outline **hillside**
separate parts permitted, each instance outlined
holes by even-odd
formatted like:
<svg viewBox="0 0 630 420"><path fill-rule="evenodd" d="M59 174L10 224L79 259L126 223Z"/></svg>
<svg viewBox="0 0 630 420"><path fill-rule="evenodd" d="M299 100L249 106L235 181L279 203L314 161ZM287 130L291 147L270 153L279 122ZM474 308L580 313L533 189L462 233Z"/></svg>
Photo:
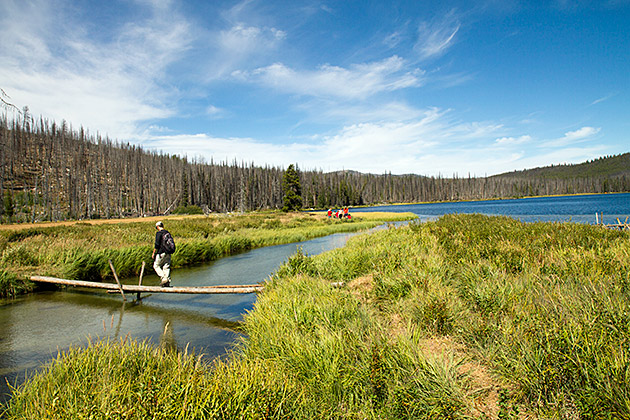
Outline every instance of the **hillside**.
<svg viewBox="0 0 630 420"><path fill-rule="evenodd" d="M540 178L547 179L568 179L598 177L609 177L630 176L630 153L603 157L578 164L570 164L556 165L506 173L493 176L496 177Z"/></svg>

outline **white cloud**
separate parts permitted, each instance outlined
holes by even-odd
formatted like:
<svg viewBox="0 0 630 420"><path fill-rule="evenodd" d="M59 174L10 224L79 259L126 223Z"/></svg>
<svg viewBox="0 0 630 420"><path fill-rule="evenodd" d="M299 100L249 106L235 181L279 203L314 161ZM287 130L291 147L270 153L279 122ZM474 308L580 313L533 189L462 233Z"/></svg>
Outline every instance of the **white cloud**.
<svg viewBox="0 0 630 420"><path fill-rule="evenodd" d="M316 71L297 71L280 63L257 69L252 72L234 72L233 76L240 79L255 82L287 93L319 97L332 97L346 99L362 99L375 94L386 91L393 91L410 87L419 87L422 83L422 72L418 70L409 72L405 70L405 62L401 57L393 56L383 60L369 63L357 64L347 68L327 64L320 66Z"/></svg>
<svg viewBox="0 0 630 420"><path fill-rule="evenodd" d="M206 109L206 113L209 117L214 118L219 118L225 114L224 110L213 105L209 105Z"/></svg>
<svg viewBox="0 0 630 420"><path fill-rule="evenodd" d="M513 158L511 152L502 152L481 146L490 133L495 133L502 126L488 123L462 123L451 119L449 112L433 108L417 112L420 116L406 121L387 121L350 124L327 136L317 136L286 144L275 144L250 138L219 138L203 134L187 136L157 136L145 139L143 147L179 154L184 149L189 157L201 156L207 161L230 161L234 159L261 165L267 164L284 167L296 162L304 169L321 169L325 171L351 169L369 173L382 173L389 171L395 174L415 173L429 175L464 173L483 175L490 167L495 168L497 164L493 159L503 162L506 169Z"/></svg>
<svg viewBox="0 0 630 420"><path fill-rule="evenodd" d="M0 7L0 34L5 41L0 49L0 83L19 107L28 105L34 115L41 115L58 121L65 119L76 127L82 125L112 137L128 138L136 132L138 121L167 117L174 111L165 104L165 92L160 86L167 67L180 57L180 53L186 49L190 40L190 26L173 10L168 8L169 2L150 2L156 7L142 10L147 19L139 19L106 28L115 32L90 33L90 27L63 7L63 2L49 8L48 2L24 2L4 1ZM6 45L22 46L15 49Z"/></svg>
<svg viewBox="0 0 630 420"><path fill-rule="evenodd" d="M602 145L596 145L587 147L569 147L557 150L552 150L546 149L540 153L531 154L515 160L504 167L501 164L501 162L495 162L491 165L496 174L497 173L548 166L551 164L572 164L581 163L587 160L593 159L601 156L607 154L607 147Z"/></svg>
<svg viewBox="0 0 630 420"><path fill-rule="evenodd" d="M513 145L517 145L531 142L533 138L529 135L522 135L524 136L516 137L505 137L497 138L495 141L496 144L503 146Z"/></svg>
<svg viewBox="0 0 630 420"><path fill-rule="evenodd" d="M207 74L206 78L210 81L222 78L234 72L239 72L239 66L249 67L258 60L266 60L269 53L277 48L286 37L286 32L275 28L253 26L240 22L227 29L210 35L206 42L212 51L206 69Z"/></svg>
<svg viewBox="0 0 630 420"><path fill-rule="evenodd" d="M383 44L390 48L394 48L398 46L402 40L403 39L402 35L400 31L396 31L386 36L383 40Z"/></svg>
<svg viewBox="0 0 630 420"><path fill-rule="evenodd" d="M397 122L403 122L422 118L426 112L402 102L395 101L382 103L376 106L372 104L356 103L351 104L346 102L341 102L333 99L331 100L315 100L303 104L299 107L310 114L310 119L319 122L350 124L354 124L358 121L363 122L380 122L384 121Z"/></svg>
<svg viewBox="0 0 630 420"><path fill-rule="evenodd" d="M603 97L597 99L593 101L590 105L592 106L606 101L614 97L618 94L618 92L616 93L610 94Z"/></svg>
<svg viewBox="0 0 630 420"><path fill-rule="evenodd" d="M594 136L595 134L599 133L601 129L592 127L586 126L574 131L570 131L566 133L563 139L569 141L579 140Z"/></svg>
<svg viewBox="0 0 630 420"><path fill-rule="evenodd" d="M578 143L584 142L591 139L601 131L601 128L598 128L586 126L574 131L566 132L563 137L545 142L543 145L545 147L564 147L572 145Z"/></svg>
<svg viewBox="0 0 630 420"><path fill-rule="evenodd" d="M418 28L418 39L413 49L419 54L422 59L426 59L442 55L453 45L456 35L460 29L461 25L456 17L454 12L450 12L439 21L427 22L422 22Z"/></svg>

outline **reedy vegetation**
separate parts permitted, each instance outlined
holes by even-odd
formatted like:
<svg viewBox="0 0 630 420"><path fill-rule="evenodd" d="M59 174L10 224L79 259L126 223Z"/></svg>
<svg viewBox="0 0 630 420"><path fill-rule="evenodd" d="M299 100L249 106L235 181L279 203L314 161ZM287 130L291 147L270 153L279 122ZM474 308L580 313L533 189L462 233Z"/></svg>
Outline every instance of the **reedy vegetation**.
<svg viewBox="0 0 630 420"><path fill-rule="evenodd" d="M525 224L509 218L451 214L438 221L353 237L345 248L313 257L297 252L270 281L243 323L247 336L230 357L203 367L193 355L165 353L140 343L114 344L102 343L66 353L16 393L5 414L9 418L237 418L347 418L358 419L443 418L517 418L520 412L543 418L630 418L630 339L630 234L586 225L546 223ZM480 382L478 371L470 368L474 361L488 375ZM344 288L331 288L331 281L346 281Z"/></svg>

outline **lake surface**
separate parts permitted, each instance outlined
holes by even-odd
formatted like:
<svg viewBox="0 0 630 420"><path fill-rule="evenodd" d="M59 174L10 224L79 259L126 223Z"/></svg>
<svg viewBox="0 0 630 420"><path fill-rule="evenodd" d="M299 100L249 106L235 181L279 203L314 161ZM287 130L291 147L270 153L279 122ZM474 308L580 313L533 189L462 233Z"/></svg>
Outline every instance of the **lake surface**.
<svg viewBox="0 0 630 420"><path fill-rule="evenodd" d="M63 291L40 292L0 303L0 401L6 401L9 391L5 379L12 383L22 383L26 374L36 370L56 356L58 351L85 344L89 338L108 337L115 339L128 336L140 340L147 339L154 343L180 348L189 346L210 359L224 354L241 335L234 328L247 311L252 309L256 295L193 295L159 294L148 295L139 302L131 301L124 304L119 295L105 293L97 289L70 289ZM403 205L363 208L357 211L367 212L374 211L414 212L424 222L448 213L479 213L491 215L506 215L525 221L570 221L580 223L595 223L595 212L604 212L604 222L613 223L617 217L623 221L630 213L630 194L611 194L450 203ZM224 258L204 266L173 270L173 284L179 286L203 286L223 284L252 284L265 280L301 246L307 254L312 255L343 246L352 234L337 234L304 242L263 248ZM145 277L144 284L157 285L159 281L156 275ZM126 283L137 284L137 279L126 279Z"/></svg>
<svg viewBox="0 0 630 420"><path fill-rule="evenodd" d="M413 212L423 221L435 219L445 214L454 213L476 213L490 215L506 215L527 222L545 221L562 222L569 222L595 224L596 220L595 213L604 213L604 223L615 223L618 217L622 222L630 215L630 193L621 194L585 195L496 200L447 203L437 203L385 206L355 209L358 211L366 211Z"/></svg>

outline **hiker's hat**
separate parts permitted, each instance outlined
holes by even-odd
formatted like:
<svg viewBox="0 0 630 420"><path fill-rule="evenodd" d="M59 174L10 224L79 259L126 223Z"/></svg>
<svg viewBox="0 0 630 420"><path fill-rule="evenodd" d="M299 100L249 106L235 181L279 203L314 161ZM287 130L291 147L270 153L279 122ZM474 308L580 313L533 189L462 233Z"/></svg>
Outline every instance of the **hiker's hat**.
<svg viewBox="0 0 630 420"><path fill-rule="evenodd" d="M162 221L158 221L157 223L156 221L156 227L163 227L163 223Z"/></svg>

